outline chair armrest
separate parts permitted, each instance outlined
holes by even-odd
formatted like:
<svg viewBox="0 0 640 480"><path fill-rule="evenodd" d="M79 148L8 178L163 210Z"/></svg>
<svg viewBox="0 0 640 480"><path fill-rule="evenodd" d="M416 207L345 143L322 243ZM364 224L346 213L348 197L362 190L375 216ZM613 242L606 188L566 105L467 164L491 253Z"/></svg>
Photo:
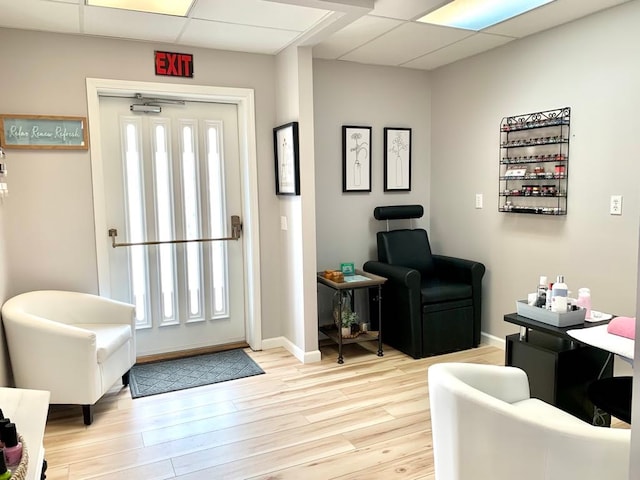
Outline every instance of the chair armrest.
<svg viewBox="0 0 640 480"><path fill-rule="evenodd" d="M376 261L368 261L363 266L363 270L370 273L387 278L389 282L397 284L410 289L414 288L420 291L420 275L417 270L406 267L398 266Z"/></svg>
<svg viewBox="0 0 640 480"><path fill-rule="evenodd" d="M77 378L84 378L86 382L97 378L96 371L97 365L96 336L93 332L22 312L15 312L8 313L3 311L3 319L16 387L56 391L60 385L70 384L65 388L72 391L76 388ZM94 392L99 388L99 382L95 385L90 384L84 387ZM53 397L52 402L57 401Z"/></svg>
<svg viewBox="0 0 640 480"><path fill-rule="evenodd" d="M481 281L486 269L482 263L475 261L454 257L439 255L432 256L438 277L449 280L475 284Z"/></svg>

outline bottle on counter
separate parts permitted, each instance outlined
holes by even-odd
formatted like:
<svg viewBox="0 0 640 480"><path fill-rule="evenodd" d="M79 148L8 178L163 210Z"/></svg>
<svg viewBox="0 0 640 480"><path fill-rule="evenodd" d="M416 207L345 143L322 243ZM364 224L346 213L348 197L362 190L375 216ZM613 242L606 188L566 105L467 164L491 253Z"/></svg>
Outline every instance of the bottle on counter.
<svg viewBox="0 0 640 480"><path fill-rule="evenodd" d="M586 309L585 316L586 320L591 318L591 299L590 288L579 288L578 293L579 291L577 302L578 307Z"/></svg>
<svg viewBox="0 0 640 480"><path fill-rule="evenodd" d="M546 304L547 290L547 276L540 276L538 285L537 290L537 298L535 304L536 307L545 308Z"/></svg>
<svg viewBox="0 0 640 480"><path fill-rule="evenodd" d="M565 282L563 275L558 275L557 280L553 285L552 291L551 304L551 308L552 312L566 313L568 309L568 288Z"/></svg>

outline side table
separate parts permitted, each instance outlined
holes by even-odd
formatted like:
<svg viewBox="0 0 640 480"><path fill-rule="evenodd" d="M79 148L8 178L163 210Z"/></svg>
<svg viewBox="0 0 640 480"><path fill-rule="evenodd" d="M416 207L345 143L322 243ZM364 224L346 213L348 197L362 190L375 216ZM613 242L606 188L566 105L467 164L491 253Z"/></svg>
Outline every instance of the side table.
<svg viewBox="0 0 640 480"><path fill-rule="evenodd" d="M357 269L354 276L345 276L345 281L339 283L325 278L321 271L317 273L317 282L337 292L367 288L377 287L378 291L377 297L378 311L378 318L381 318L382 285L388 279ZM358 343L377 340L378 344L377 356L383 356L381 326L379 325L378 331L373 331L363 332L355 338L343 338L341 329L333 325L319 325L319 330L331 339L338 344L338 364L344 364L342 350L343 344ZM339 300L338 311L342 312L342 295L339 295Z"/></svg>

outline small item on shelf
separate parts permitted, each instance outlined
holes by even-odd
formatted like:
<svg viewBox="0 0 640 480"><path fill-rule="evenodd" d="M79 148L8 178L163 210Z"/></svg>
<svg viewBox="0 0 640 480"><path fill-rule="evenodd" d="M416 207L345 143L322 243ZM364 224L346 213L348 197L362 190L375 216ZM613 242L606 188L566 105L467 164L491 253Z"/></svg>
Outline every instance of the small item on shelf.
<svg viewBox="0 0 640 480"><path fill-rule="evenodd" d="M340 270L344 276L350 276L355 274L355 268L354 263L341 263L341 267Z"/></svg>
<svg viewBox="0 0 640 480"><path fill-rule="evenodd" d="M337 283L341 283L344 282L344 275L341 271L337 270L325 270L324 273L324 277L332 281Z"/></svg>

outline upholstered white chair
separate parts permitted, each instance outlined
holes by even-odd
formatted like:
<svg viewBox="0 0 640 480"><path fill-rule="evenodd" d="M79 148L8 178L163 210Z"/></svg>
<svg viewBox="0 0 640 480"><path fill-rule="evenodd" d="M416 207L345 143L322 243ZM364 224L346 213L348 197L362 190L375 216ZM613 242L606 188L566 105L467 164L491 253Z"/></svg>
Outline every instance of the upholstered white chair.
<svg viewBox="0 0 640 480"><path fill-rule="evenodd" d="M428 371L435 472L436 480L556 480L569 479L592 480L628 480L630 446L630 430L593 426L543 401L530 397L528 379L524 371L514 367L458 363L444 363L431 366Z"/></svg>
<svg viewBox="0 0 640 480"><path fill-rule="evenodd" d="M43 290L20 294L6 301L2 308L2 317L15 384L19 388L46 390L51 392L51 404L82 404L85 425L90 425L93 420L93 406L121 377L124 385L128 386L130 369L136 360L134 306L95 295L76 292Z"/></svg>

